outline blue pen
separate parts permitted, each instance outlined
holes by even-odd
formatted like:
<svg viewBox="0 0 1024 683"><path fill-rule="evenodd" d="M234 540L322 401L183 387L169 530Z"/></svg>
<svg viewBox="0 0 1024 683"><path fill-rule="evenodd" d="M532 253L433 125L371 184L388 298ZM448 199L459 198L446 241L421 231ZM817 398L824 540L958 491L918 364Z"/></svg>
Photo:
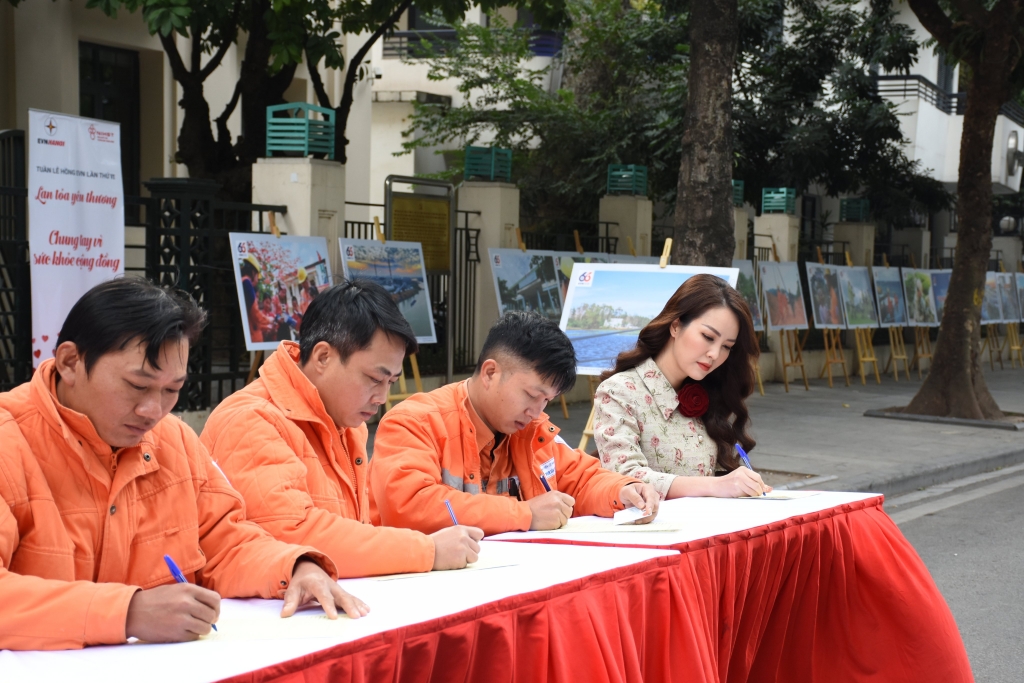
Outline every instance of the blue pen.
<svg viewBox="0 0 1024 683"><path fill-rule="evenodd" d="M177 583L188 583L188 582L172 558L168 555L164 555L164 559L169 569L172 576ZM218 631L215 624L211 624L214 631Z"/></svg>
<svg viewBox="0 0 1024 683"><path fill-rule="evenodd" d="M457 526L459 525L453 510L448 500L445 500L444 502L451 517L453 525Z"/></svg>
<svg viewBox="0 0 1024 683"><path fill-rule="evenodd" d="M544 474L540 474L540 479L544 487L547 492L551 492L551 488Z"/></svg>
<svg viewBox="0 0 1024 683"><path fill-rule="evenodd" d="M742 461L745 466L753 472L754 471L750 463L748 455L743 448L739 443L735 444L735 448ZM762 496L766 496L766 492L762 491Z"/></svg>

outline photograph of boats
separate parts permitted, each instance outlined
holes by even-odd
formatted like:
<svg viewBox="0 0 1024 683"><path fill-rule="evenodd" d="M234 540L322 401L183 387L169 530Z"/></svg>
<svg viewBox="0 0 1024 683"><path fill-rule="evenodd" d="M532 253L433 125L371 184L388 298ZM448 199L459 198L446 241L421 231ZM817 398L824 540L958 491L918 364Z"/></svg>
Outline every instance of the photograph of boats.
<svg viewBox="0 0 1024 683"><path fill-rule="evenodd" d="M421 243L414 242L364 240L339 238L344 276L349 279L368 279L382 285L391 295L403 315L412 327L418 342L422 344L437 342L433 312L427 282Z"/></svg>

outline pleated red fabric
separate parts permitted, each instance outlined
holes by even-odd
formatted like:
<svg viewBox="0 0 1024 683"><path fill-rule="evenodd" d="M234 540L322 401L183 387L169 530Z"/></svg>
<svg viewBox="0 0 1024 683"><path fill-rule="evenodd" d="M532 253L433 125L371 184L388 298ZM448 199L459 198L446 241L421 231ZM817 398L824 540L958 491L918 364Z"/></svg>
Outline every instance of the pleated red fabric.
<svg viewBox="0 0 1024 683"><path fill-rule="evenodd" d="M883 509L881 496L739 532L665 547L681 551L681 571L695 577L704 620L710 625L713 640L709 642L720 683L800 683L923 682L964 683L974 681L962 639L950 610L921 559ZM538 542L558 543L555 538Z"/></svg>
<svg viewBox="0 0 1024 683"><path fill-rule="evenodd" d="M226 680L241 683L327 681L332 683L427 682L502 682L585 681L589 683L640 683L644 681L680 680L707 683L717 682L713 653L708 647L712 639L692 573L680 565L678 556L666 556L491 603L464 612L355 641Z"/></svg>
<svg viewBox="0 0 1024 683"><path fill-rule="evenodd" d="M681 554L615 570L337 647L236 678L231 681L333 681L357 683L383 681L575 682L668 681L735 683L970 683L974 678L954 618L921 559L881 507L881 496L747 530L669 547ZM536 542L562 543L553 538Z"/></svg>

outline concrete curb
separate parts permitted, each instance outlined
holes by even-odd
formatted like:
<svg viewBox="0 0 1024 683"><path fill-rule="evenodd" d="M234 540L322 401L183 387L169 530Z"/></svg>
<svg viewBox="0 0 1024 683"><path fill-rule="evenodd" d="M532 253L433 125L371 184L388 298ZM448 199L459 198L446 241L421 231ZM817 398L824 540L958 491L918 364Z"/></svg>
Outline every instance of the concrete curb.
<svg viewBox="0 0 1024 683"><path fill-rule="evenodd" d="M867 410L862 414L866 417L871 417L918 422L935 423L968 426L980 428L999 429L1015 431L1024 431L1024 422L1011 423L992 420L980 420L899 413L883 410Z"/></svg>
<svg viewBox="0 0 1024 683"><path fill-rule="evenodd" d="M1024 448L979 457L929 468L915 467L881 477L877 474L867 474L846 478L839 478L822 487L829 490L840 491L872 492L892 496L1001 468L1024 463Z"/></svg>

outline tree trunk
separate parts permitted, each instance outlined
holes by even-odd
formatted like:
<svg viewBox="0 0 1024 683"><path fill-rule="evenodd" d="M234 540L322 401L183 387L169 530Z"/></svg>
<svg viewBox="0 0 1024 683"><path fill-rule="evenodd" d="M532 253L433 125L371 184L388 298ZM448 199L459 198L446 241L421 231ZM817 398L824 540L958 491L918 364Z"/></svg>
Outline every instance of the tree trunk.
<svg viewBox="0 0 1024 683"><path fill-rule="evenodd" d="M188 167L190 177L201 178L213 178L217 172L215 160L208 153L216 147L212 131L209 106L205 99L203 81L197 77L178 80L182 87L182 96L179 103L183 111L182 123L178 138L178 149L176 155L176 161Z"/></svg>
<svg viewBox="0 0 1024 683"><path fill-rule="evenodd" d="M672 263L686 265L730 266L735 248L734 218L731 203L733 160L731 121L732 99L732 75L736 58L738 31L737 0L702 0L691 4L690 24L691 38L688 98L675 212Z"/></svg>
<svg viewBox="0 0 1024 683"><path fill-rule="evenodd" d="M1001 106L1008 98L1008 75L1004 67L975 70L968 90L961 142L958 189L958 209L959 227L955 260L941 323L941 330L928 377L904 412L972 419L995 419L1003 416L984 382L980 354L980 321L986 271L992 244L991 209L992 205L991 164L995 124Z"/></svg>

